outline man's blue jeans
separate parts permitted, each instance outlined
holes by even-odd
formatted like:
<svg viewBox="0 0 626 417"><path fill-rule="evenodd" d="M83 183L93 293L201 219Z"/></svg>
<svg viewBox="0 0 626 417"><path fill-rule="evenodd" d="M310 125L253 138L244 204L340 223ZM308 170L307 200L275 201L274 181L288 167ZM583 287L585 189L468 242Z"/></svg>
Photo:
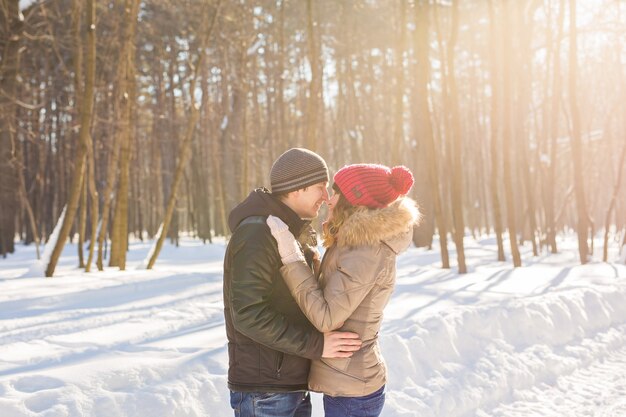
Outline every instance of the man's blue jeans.
<svg viewBox="0 0 626 417"><path fill-rule="evenodd" d="M324 405L325 417L377 417L381 414L385 400L384 386L375 392L366 396L360 397L333 397L325 394L323 398Z"/></svg>
<svg viewBox="0 0 626 417"><path fill-rule="evenodd" d="M233 408L235 417L310 417L312 410L310 394L304 391L273 393L251 392L235 392L231 391L230 395L231 407Z"/></svg>

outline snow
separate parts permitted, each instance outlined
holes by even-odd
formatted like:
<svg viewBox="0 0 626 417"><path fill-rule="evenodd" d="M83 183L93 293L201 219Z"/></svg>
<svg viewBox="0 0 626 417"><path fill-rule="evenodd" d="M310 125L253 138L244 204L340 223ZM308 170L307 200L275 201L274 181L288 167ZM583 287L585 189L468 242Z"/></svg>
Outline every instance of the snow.
<svg viewBox="0 0 626 417"><path fill-rule="evenodd" d="M45 275L45 270L50 262L51 256L58 239L63 223L68 205L65 205L54 228L45 245L43 253L40 259L32 263L28 270L21 277L40 277Z"/></svg>
<svg viewBox="0 0 626 417"><path fill-rule="evenodd" d="M142 262L135 268L138 269L146 269L149 263L157 248L157 244L158 240L162 234L163 232L164 223L161 223L157 232L155 236L155 238L146 256Z"/></svg>
<svg viewBox="0 0 626 417"><path fill-rule="evenodd" d="M491 236L477 241L465 238L469 273L460 277L454 270L440 270L439 253L413 248L399 258L396 290L388 307L379 337L389 373L384 417L409 416L594 416L619 417L626 415L626 265L615 263L578 264L575 236L559 240L560 254L533 257L529 246L522 247L524 268L494 261L497 245ZM227 357L222 298L222 260L225 248L224 240L205 245L191 238L183 238L178 248L166 242L154 270L139 269L153 242L131 242L126 271L108 268L101 272L84 273L76 267L76 246L67 244L52 279L25 276L35 262L35 248L19 246L16 253L0 261L0 416L131 416L135 417L232 416L226 384ZM320 394L313 394L314 416L323 416ZM619 247L610 247L610 260L619 258Z"/></svg>
<svg viewBox="0 0 626 417"><path fill-rule="evenodd" d="M20 11L22 11L31 6L37 0L19 0L19 7Z"/></svg>
<svg viewBox="0 0 626 417"><path fill-rule="evenodd" d="M259 37L254 44L247 49L246 54L247 56L251 56L255 54L264 43L265 42L263 38Z"/></svg>

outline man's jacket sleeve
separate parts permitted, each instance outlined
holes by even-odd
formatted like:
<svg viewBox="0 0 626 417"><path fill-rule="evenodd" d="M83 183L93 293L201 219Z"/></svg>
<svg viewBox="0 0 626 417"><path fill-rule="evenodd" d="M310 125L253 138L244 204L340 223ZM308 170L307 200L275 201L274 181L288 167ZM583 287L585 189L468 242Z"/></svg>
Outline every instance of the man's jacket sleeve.
<svg viewBox="0 0 626 417"><path fill-rule="evenodd" d="M271 297L273 286L272 281L282 265L275 242L267 226L263 224L243 225L240 238L232 258L232 276L230 308L235 329L258 343L282 352L312 359L320 359L323 349L323 335L310 327L291 322L273 307Z"/></svg>

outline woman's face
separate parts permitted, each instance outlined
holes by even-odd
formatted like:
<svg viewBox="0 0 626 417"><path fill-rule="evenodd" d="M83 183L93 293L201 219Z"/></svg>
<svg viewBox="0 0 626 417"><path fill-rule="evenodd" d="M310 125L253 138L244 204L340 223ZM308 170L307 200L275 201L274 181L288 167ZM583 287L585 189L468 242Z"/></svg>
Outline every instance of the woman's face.
<svg viewBox="0 0 626 417"><path fill-rule="evenodd" d="M326 220L332 220L333 210L339 199L340 195L339 193L332 190L331 193L332 193L327 202L328 210L328 219Z"/></svg>

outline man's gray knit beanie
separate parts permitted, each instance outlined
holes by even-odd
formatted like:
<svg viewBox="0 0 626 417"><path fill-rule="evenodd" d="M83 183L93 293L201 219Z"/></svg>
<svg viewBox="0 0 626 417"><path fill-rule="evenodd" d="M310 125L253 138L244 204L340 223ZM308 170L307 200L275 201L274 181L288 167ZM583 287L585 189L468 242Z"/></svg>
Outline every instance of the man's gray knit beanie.
<svg viewBox="0 0 626 417"><path fill-rule="evenodd" d="M329 181L329 175L327 166L323 158L308 149L300 148L293 148L288 150L278 157L272 166L270 174L271 190L272 194L283 194L310 186L321 182L325 182Z"/></svg>

